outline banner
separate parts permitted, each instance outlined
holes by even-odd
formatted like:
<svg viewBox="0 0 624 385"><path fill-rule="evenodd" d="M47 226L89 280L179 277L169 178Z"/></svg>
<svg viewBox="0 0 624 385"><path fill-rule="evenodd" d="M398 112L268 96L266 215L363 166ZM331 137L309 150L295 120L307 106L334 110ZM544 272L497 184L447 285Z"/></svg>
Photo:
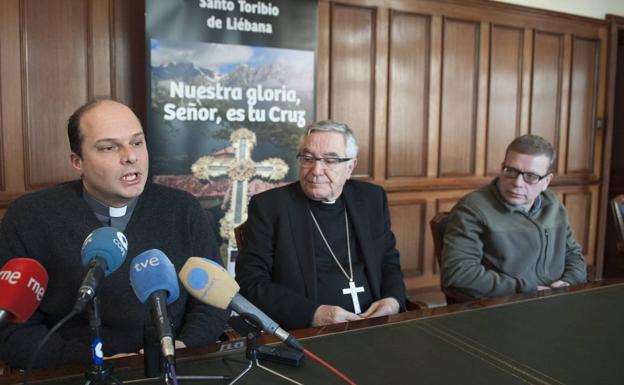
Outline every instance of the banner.
<svg viewBox="0 0 624 385"><path fill-rule="evenodd" d="M147 137L150 156L150 174L155 182L187 190L197 196L210 211L223 241L223 256L229 271L233 273L236 248L234 229L246 220L249 195L299 179L295 155L302 129L314 120L315 91L314 87L317 20L317 0L230 1L223 0L146 0L146 26L148 65L148 91Z"/></svg>

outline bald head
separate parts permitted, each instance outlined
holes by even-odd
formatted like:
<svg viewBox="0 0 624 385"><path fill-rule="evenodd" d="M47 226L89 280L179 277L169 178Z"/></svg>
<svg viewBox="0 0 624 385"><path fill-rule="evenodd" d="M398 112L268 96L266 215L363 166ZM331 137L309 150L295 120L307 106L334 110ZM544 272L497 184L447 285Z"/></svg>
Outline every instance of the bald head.
<svg viewBox="0 0 624 385"><path fill-rule="evenodd" d="M97 200L111 207L121 207L142 193L148 176L149 160L142 126L135 114L125 105L111 100L97 100L81 107L71 117L68 124L68 133L72 144L71 163L77 174L81 177L84 190Z"/></svg>
<svg viewBox="0 0 624 385"><path fill-rule="evenodd" d="M134 114L129 107L110 98L96 98L89 101L78 108L74 112L68 119L67 130L70 147L71 152L79 156L82 156L82 151L81 147L83 139L83 134L81 131L81 121L83 116L88 112L105 103L105 109L114 108L112 109L126 110L135 117L138 123L138 119Z"/></svg>

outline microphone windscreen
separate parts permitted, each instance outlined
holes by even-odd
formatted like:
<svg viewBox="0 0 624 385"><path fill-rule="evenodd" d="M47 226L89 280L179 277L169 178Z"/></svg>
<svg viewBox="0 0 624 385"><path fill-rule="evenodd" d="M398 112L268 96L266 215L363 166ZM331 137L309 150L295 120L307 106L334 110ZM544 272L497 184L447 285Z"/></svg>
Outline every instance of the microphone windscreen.
<svg viewBox="0 0 624 385"><path fill-rule="evenodd" d="M30 318L42 300L48 283L48 275L44 267L38 262L32 259L24 258L16 258L7 262L0 271L0 309L7 311L10 315L8 320L12 322L24 322Z"/></svg>
<svg viewBox="0 0 624 385"><path fill-rule="evenodd" d="M150 249L134 257L130 265L130 283L136 295L142 303L146 302L152 293L160 290L164 290L168 292L167 305L178 299L179 295L179 286L174 265L164 253L157 249Z"/></svg>
<svg viewBox="0 0 624 385"><path fill-rule="evenodd" d="M83 266L87 266L94 258L103 258L106 262L105 277L119 268L123 263L126 257L128 249L128 243L124 234L118 230L112 227L102 227L95 230L89 234L83 243L82 250L82 260Z"/></svg>
<svg viewBox="0 0 624 385"><path fill-rule="evenodd" d="M237 294L240 288L236 282L222 266L211 260L198 257L191 257L186 262L179 273L180 280L185 288L193 297L206 304L222 309L227 309L234 296Z"/></svg>

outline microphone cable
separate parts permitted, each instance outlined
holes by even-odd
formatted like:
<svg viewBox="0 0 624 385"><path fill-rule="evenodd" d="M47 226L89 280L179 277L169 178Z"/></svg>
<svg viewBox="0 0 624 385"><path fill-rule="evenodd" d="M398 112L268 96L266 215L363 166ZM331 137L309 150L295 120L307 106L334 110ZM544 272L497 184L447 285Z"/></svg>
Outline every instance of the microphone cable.
<svg viewBox="0 0 624 385"><path fill-rule="evenodd" d="M316 355L308 350L309 349L304 349L303 352L308 356L319 363L345 382L351 385L356 385L355 382L350 379L333 366Z"/></svg>
<svg viewBox="0 0 624 385"><path fill-rule="evenodd" d="M28 385L29 376L36 357L43 346L54 332L55 332L64 324L70 319L79 313L75 311L72 311L62 319L51 329L48 332L40 342L34 352L29 361L26 369L24 372L24 380L23 385Z"/></svg>

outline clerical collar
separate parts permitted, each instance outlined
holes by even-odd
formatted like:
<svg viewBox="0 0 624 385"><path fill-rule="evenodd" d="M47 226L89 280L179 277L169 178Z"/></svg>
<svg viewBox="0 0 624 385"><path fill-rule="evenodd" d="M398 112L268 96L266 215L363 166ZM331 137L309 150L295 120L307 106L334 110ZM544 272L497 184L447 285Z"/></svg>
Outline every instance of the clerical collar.
<svg viewBox="0 0 624 385"><path fill-rule="evenodd" d="M343 202L342 195L332 201L316 200L309 199L310 205L313 208L323 209L325 208L327 209L340 207L341 208L345 205L341 202Z"/></svg>
<svg viewBox="0 0 624 385"><path fill-rule="evenodd" d="M138 197L133 198L126 206L120 207L111 207L99 201L92 196L85 190L83 188L83 198L91 208L100 222L105 226L111 226L116 228L121 231L124 231L126 226L129 221L138 200Z"/></svg>

